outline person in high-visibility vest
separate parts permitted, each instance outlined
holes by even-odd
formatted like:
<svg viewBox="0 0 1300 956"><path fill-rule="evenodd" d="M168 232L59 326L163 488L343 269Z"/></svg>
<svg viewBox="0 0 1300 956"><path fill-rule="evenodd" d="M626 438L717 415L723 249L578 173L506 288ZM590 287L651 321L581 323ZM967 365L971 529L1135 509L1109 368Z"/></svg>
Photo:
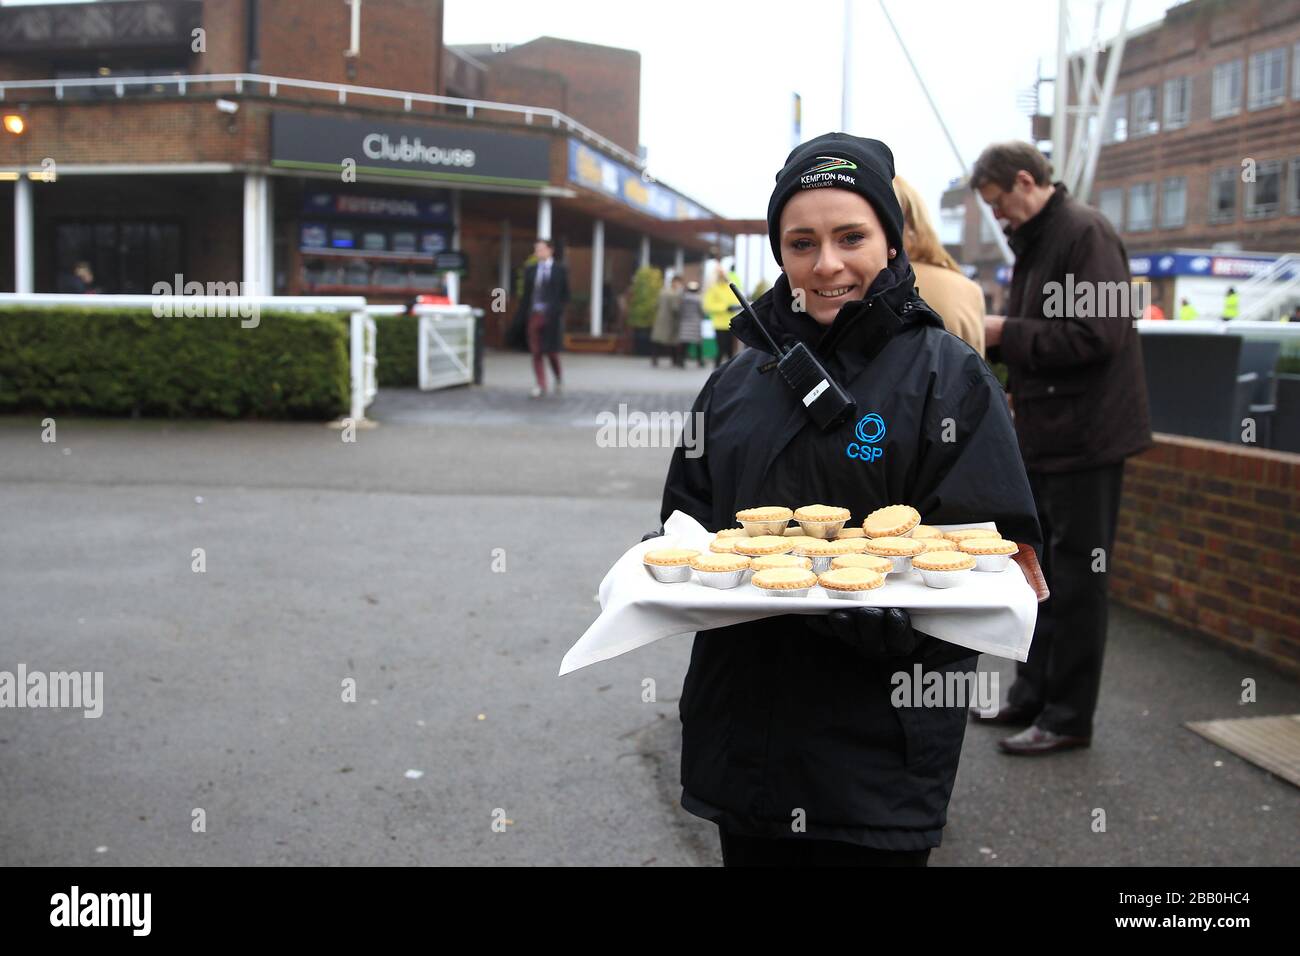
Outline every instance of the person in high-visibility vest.
<svg viewBox="0 0 1300 956"><path fill-rule="evenodd" d="M1239 311L1239 297L1234 288L1229 286L1226 294L1223 309L1222 317L1224 321L1229 321L1238 317Z"/></svg>
<svg viewBox="0 0 1300 956"><path fill-rule="evenodd" d="M1186 298L1182 298L1177 317L1181 320L1193 320L1197 318L1197 313Z"/></svg>
<svg viewBox="0 0 1300 956"><path fill-rule="evenodd" d="M730 325L732 317L741 311L739 304L728 285L730 278L725 270L719 265L714 272L714 283L705 290L702 303L703 309L713 325L718 350L715 359L715 368L731 358L732 340Z"/></svg>

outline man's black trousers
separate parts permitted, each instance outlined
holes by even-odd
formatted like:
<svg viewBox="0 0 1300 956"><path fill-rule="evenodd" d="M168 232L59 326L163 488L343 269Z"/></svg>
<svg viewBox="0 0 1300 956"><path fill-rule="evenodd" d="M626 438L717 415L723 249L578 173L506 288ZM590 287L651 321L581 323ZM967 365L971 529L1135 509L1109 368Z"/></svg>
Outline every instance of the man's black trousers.
<svg viewBox="0 0 1300 956"><path fill-rule="evenodd" d="M1107 627L1108 585L1120 501L1123 461L1110 466L1063 473L1028 472L1044 542L1039 558L1051 597L1040 605L1029 660L1017 665L1017 679L1009 693L1009 706L1038 716L1035 722L1041 728L1068 736L1091 737L1100 683Z"/></svg>

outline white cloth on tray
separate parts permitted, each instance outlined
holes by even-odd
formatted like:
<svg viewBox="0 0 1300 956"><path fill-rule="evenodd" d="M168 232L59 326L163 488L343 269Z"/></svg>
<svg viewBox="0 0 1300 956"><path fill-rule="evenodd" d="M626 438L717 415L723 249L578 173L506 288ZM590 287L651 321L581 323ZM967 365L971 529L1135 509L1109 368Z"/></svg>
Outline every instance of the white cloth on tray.
<svg viewBox="0 0 1300 956"><path fill-rule="evenodd" d="M694 548L704 553L715 535L682 511L675 511L664 524L665 535L639 543L624 553L607 573L599 586L600 615L561 660L560 676L673 635L711 629L775 615L798 613L824 613L856 606L814 587L806 598L771 597L747 583L728 590L706 587L693 578L689 582L664 584L654 580L641 562L645 551L668 547ZM871 605L906 608L917 631L981 652L1019 661L1026 661L1037 615L1037 597L1017 563L1011 560L1003 573L972 572L964 583L946 590L926 587L917 572L888 575L885 586L872 592ZM942 530L963 527L994 527L989 521L958 525L935 525Z"/></svg>

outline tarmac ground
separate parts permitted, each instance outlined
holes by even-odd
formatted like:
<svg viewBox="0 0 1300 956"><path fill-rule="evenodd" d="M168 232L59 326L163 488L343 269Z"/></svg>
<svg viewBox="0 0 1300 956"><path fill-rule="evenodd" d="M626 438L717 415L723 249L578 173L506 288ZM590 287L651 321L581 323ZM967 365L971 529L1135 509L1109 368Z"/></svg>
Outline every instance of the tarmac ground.
<svg viewBox="0 0 1300 956"><path fill-rule="evenodd" d="M614 559L656 527L669 447L605 448L595 440L600 411L686 411L708 370L650 368L647 359L567 354L565 395L532 400L526 355L490 353L485 384L437 392L382 390L353 443L323 423L133 420L57 415L57 442L41 442L41 414L0 416L0 669L103 671L103 717L56 709L0 709L0 863L61 865L410 864L718 865L717 828L680 809L678 699L692 638L683 634L558 679L559 659L596 616L595 587ZM930 865L1293 865L1300 834L1297 788L1191 733L1186 721L1300 712L1300 684L1169 624L1114 605L1093 747L1036 760L999 755L994 728L969 727L946 831ZM1006 696L1015 664L983 656ZM1242 678L1256 678L1258 703L1239 704ZM656 700L642 701L643 679L655 679Z"/></svg>

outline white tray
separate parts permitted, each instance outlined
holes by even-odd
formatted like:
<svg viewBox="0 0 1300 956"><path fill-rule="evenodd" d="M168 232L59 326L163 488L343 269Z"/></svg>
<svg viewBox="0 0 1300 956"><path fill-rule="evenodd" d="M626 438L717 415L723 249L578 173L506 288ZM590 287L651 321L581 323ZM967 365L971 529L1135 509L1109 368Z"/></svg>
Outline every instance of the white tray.
<svg viewBox="0 0 1300 956"><path fill-rule="evenodd" d="M889 573L885 585L860 602L831 597L820 587L812 587L806 597L771 597L747 582L733 589L710 588L694 580L669 585L656 581L645 568L641 557L646 551L668 547L694 548L705 553L714 535L679 510L665 522L665 535L637 544L624 553L605 576L599 587L601 614L563 658L559 675L608 659L669 636L715 628L776 615L799 613L823 613L866 605L907 608L917 630L973 650L1019 661L1026 661L1037 615L1037 595L1014 560L1000 573L971 572L962 584L944 589L926 587L918 572ZM990 522L934 526L943 530L959 527L992 527Z"/></svg>

